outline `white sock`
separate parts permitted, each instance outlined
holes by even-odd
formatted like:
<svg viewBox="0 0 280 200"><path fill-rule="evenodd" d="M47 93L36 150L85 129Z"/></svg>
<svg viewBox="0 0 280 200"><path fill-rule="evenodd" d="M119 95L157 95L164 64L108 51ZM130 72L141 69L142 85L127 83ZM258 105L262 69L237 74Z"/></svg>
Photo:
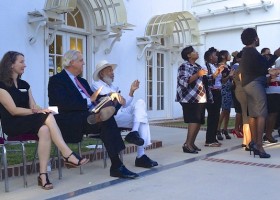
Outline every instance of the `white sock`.
<svg viewBox="0 0 280 200"><path fill-rule="evenodd" d="M142 146L138 146L137 149L137 158L139 158L145 154L145 148Z"/></svg>
<svg viewBox="0 0 280 200"><path fill-rule="evenodd" d="M132 131L138 131L140 126L140 122L134 122L133 124Z"/></svg>

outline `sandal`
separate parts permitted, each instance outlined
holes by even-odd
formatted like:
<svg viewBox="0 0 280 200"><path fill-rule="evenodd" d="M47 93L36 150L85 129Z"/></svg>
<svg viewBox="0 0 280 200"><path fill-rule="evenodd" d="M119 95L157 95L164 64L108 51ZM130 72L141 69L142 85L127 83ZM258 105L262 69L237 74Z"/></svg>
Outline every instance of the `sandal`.
<svg viewBox="0 0 280 200"><path fill-rule="evenodd" d="M52 184L49 180L48 178L48 174L46 173L40 173L38 177L38 186L41 186L42 189L47 190L53 189L53 185ZM41 177L39 176L44 175L46 176L46 182L43 186L43 183ZM50 187L47 187L48 186Z"/></svg>
<svg viewBox="0 0 280 200"><path fill-rule="evenodd" d="M74 152L73 152L67 157L65 157L63 156L65 164L67 168L75 168L83 165L87 163L88 163L89 160L85 158L81 158L79 155ZM73 155L77 160L78 158L78 162L77 164L67 160ZM82 164L81 161L82 161L85 160Z"/></svg>

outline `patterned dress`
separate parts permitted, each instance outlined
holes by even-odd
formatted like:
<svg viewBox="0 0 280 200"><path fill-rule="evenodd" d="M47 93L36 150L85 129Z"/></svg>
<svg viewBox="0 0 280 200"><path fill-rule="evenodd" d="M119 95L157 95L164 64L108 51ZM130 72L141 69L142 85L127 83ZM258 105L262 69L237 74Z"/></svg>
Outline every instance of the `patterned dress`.
<svg viewBox="0 0 280 200"><path fill-rule="evenodd" d="M210 88L206 89L205 84L210 78L212 81L212 76L199 77L197 80L189 84L188 82L191 76L195 74L200 70L203 68L200 65L196 64L192 64L187 61L186 61L178 68L177 85L177 91L175 100L176 102L191 103L213 103L213 97Z"/></svg>
<svg viewBox="0 0 280 200"><path fill-rule="evenodd" d="M232 106L232 91L233 83L231 78L229 78L226 83L224 83L223 82L221 91L222 99L222 110L225 110L230 111L230 110ZM225 68L222 73L223 78L228 76L230 72L230 70L229 68Z"/></svg>

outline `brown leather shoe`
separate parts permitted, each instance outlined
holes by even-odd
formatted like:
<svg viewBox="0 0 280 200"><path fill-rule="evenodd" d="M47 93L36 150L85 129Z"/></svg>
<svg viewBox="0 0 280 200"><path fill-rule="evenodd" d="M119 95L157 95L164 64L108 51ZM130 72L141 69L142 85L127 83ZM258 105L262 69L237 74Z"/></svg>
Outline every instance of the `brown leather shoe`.
<svg viewBox="0 0 280 200"><path fill-rule="evenodd" d="M90 124L95 124L100 122L105 121L112 117L115 112L115 107L111 106L107 106L109 107L102 108L99 113L93 113L87 117L87 122Z"/></svg>

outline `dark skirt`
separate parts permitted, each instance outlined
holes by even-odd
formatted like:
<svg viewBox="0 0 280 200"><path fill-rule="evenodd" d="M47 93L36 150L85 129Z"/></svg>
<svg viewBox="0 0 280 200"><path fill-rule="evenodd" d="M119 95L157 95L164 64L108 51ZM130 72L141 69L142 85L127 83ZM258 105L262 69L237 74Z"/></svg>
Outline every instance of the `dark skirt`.
<svg viewBox="0 0 280 200"><path fill-rule="evenodd" d="M184 119L185 124L186 123L193 123L204 124L205 122L205 111L206 103L184 103L180 102L180 103L182 107Z"/></svg>
<svg viewBox="0 0 280 200"><path fill-rule="evenodd" d="M16 136L24 134L37 134L40 128L44 125L45 121L49 114L47 112L46 114L40 113L36 113L34 114L23 116L14 116L10 118L5 118L1 119L2 123L2 128L4 133L9 136Z"/></svg>

